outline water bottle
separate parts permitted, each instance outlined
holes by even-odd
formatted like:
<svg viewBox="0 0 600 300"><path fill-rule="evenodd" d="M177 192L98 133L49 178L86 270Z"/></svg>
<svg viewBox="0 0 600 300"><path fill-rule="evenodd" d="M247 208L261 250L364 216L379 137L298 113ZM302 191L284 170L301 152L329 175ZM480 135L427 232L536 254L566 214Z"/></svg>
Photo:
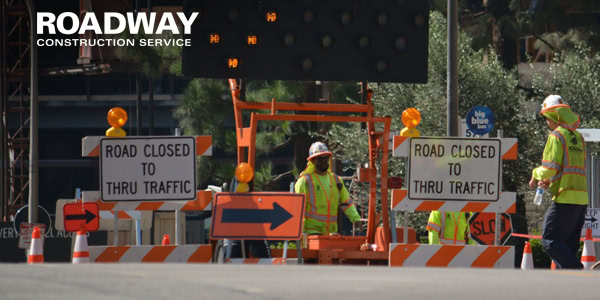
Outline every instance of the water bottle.
<svg viewBox="0 0 600 300"><path fill-rule="evenodd" d="M539 205L541 204L543 199L543 195L545 191L543 188L539 187L536 190L535 196L533 200L534 204Z"/></svg>

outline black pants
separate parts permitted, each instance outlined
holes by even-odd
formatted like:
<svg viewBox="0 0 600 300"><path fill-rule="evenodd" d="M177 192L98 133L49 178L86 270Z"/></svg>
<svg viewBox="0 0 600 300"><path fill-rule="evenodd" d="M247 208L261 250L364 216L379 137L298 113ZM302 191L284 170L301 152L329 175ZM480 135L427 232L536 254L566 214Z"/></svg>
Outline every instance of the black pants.
<svg viewBox="0 0 600 300"><path fill-rule="evenodd" d="M582 269L583 266L576 256L580 246L580 240L582 228L585 221L585 217L588 205L562 204L552 202L545 215L543 226L542 245L547 254L555 261L558 268L575 269Z"/></svg>

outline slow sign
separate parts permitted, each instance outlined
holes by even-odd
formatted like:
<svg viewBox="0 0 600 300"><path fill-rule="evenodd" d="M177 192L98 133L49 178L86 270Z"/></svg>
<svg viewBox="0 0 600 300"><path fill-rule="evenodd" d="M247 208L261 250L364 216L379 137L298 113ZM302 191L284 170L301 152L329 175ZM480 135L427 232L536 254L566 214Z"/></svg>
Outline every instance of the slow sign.
<svg viewBox="0 0 600 300"><path fill-rule="evenodd" d="M495 213L474 213L469 220L471 237L480 245L494 245L495 231ZM510 237L512 233L512 227L510 215L502 212L501 218L500 245L504 245Z"/></svg>

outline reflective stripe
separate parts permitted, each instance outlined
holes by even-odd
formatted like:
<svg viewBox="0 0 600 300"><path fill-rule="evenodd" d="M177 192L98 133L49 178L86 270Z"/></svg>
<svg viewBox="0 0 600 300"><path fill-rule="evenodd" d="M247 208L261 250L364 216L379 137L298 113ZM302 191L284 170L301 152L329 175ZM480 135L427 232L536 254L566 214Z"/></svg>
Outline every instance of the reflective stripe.
<svg viewBox="0 0 600 300"><path fill-rule="evenodd" d="M440 237L439 239L441 244L454 244L454 239L448 239ZM456 243L457 244L466 244L466 241L464 240L458 240L457 238Z"/></svg>
<svg viewBox="0 0 600 300"><path fill-rule="evenodd" d="M352 202L351 198L348 198L346 202L342 203L341 202L339 206L341 207L345 207L348 206L348 207L353 205L353 200Z"/></svg>
<svg viewBox="0 0 600 300"><path fill-rule="evenodd" d="M314 213L310 212L306 212L305 215L305 217L315 220L323 222L337 222L337 216L330 216L328 221L328 217L325 215L321 215Z"/></svg>
<svg viewBox="0 0 600 300"><path fill-rule="evenodd" d="M566 140L562 133L557 129L553 131L552 131L550 135L554 136L559 139L562 145L563 151L563 166L558 171L551 179L550 177L550 182L553 183L559 180L563 175L564 167L568 167L569 166L568 153L567 147Z"/></svg>
<svg viewBox="0 0 600 300"><path fill-rule="evenodd" d="M427 227L428 227L438 232L439 233L441 228L440 227L438 224L432 223L427 223Z"/></svg>
<svg viewBox="0 0 600 300"><path fill-rule="evenodd" d="M311 208L311 212L316 212L317 206L316 208L316 203L315 190L311 175L310 174L306 174L308 175L305 175L305 181L307 182L309 193L310 202Z"/></svg>
<svg viewBox="0 0 600 300"><path fill-rule="evenodd" d="M586 176L585 169L584 169L577 167L566 167L568 168L564 168L563 171L564 173L575 174Z"/></svg>
<svg viewBox="0 0 600 300"><path fill-rule="evenodd" d="M542 161L542 166L548 169L553 169L557 171L559 171L562 167L563 166L559 164L554 162L548 161Z"/></svg>
<svg viewBox="0 0 600 300"><path fill-rule="evenodd" d="M441 224L439 234L439 235L441 239L444 235L445 228L446 216L446 212L440 211L441 216L442 214L441 220Z"/></svg>

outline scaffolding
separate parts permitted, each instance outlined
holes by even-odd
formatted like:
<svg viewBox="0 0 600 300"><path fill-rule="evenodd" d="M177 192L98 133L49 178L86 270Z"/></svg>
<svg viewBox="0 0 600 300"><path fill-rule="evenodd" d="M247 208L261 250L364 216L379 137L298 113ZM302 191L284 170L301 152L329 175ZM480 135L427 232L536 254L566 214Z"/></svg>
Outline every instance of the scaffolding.
<svg viewBox="0 0 600 300"><path fill-rule="evenodd" d="M17 210L25 205L28 198L29 178L28 154L30 141L28 127L30 123L29 87L30 75L30 21L27 6L25 0L1 0L2 27L0 31L0 98L0 108L2 112L0 123L0 156L1 160L0 189L0 221L9 221Z"/></svg>

